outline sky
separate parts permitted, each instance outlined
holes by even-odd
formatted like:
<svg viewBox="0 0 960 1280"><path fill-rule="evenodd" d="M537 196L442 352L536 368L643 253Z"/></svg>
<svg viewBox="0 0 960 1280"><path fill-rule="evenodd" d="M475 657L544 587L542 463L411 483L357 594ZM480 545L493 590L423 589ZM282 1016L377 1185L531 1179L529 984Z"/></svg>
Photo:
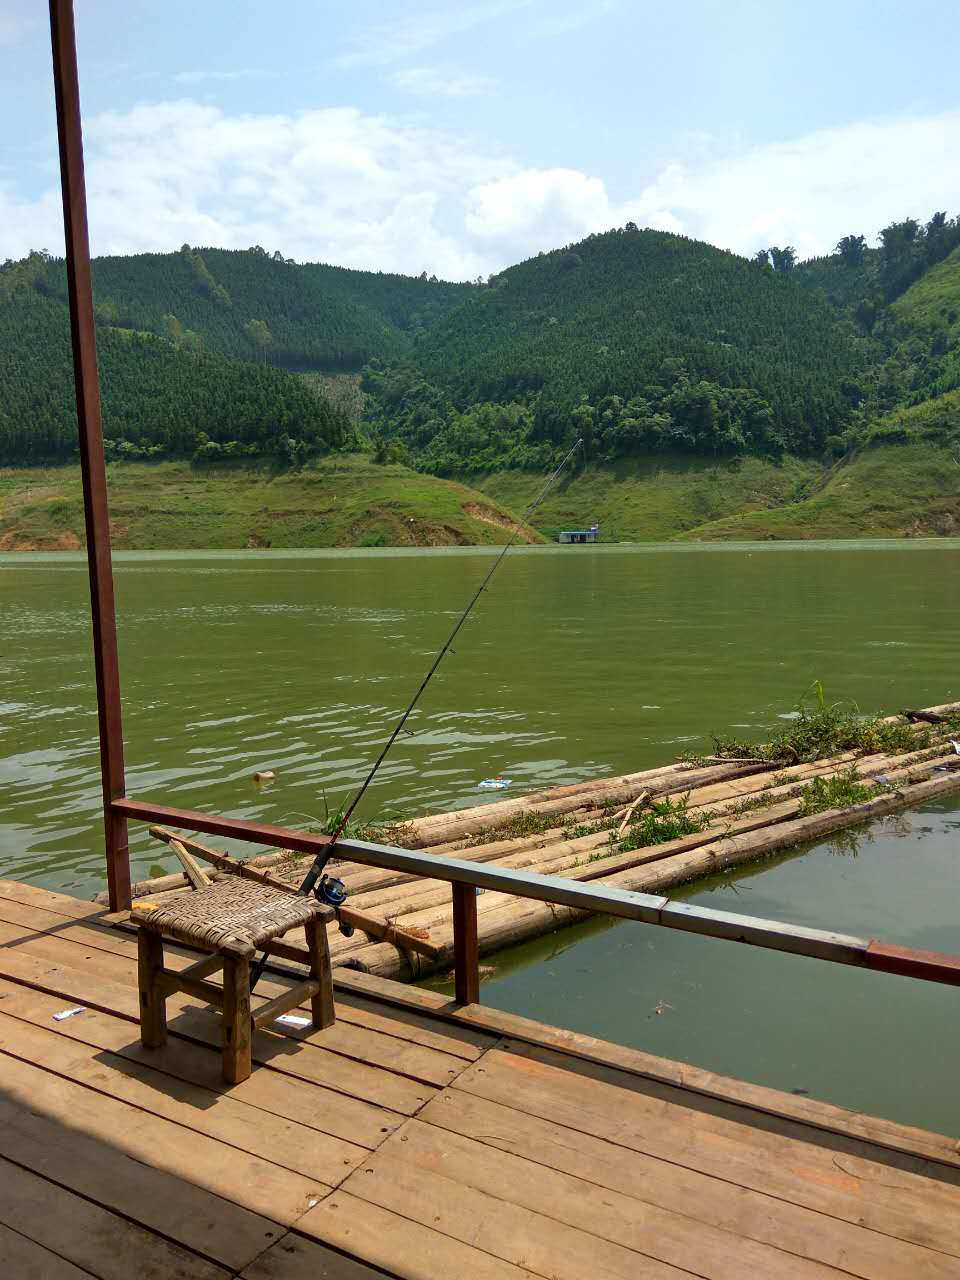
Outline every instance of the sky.
<svg viewBox="0 0 960 1280"><path fill-rule="evenodd" d="M278 0L76 0L91 240L94 254L169 251L183 244L244 248L256 244L289 258L468 280L625 222L679 232L745 254L772 244L792 244L803 258L830 251L843 234L875 235L890 220L960 212L960 28L951 0L463 0L439 6L404 0ZM39 248L62 253L62 229L47 15L43 0L0 0L0 261Z"/></svg>

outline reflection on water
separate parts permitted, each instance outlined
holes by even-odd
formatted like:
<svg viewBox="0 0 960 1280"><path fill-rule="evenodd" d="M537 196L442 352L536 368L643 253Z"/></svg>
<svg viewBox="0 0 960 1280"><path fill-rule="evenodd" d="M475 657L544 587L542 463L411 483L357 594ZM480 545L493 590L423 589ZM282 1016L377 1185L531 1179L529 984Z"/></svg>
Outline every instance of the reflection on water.
<svg viewBox="0 0 960 1280"><path fill-rule="evenodd" d="M960 1039L956 989L610 919L594 921L501 953L486 962L491 971L481 990L483 1003L701 1067L960 1137L955 1078ZM875 821L869 829L845 832L807 848L784 853L674 891L671 896L714 908L956 954L960 949L960 797L941 797L920 811Z"/></svg>
<svg viewBox="0 0 960 1280"><path fill-rule="evenodd" d="M478 780L502 772L521 790L656 765L715 730L762 735L818 677L830 696L851 696L866 708L938 702L960 693L952 635L957 543L900 543L826 547L515 549L455 645L368 797L368 812L420 813L479 802ZM178 804L282 822L320 814L356 786L461 608L489 566L488 549L315 553L121 553L116 568L129 792ZM85 895L102 887L96 728L84 563L76 556L5 556L0 564L0 872ZM140 828L134 832L135 875L170 863ZM276 785L259 791L251 776L262 768L276 771Z"/></svg>
<svg viewBox="0 0 960 1280"><path fill-rule="evenodd" d="M762 737L816 679L868 710L923 705L960 697L955 629L958 543L819 546L519 549L510 556L444 665L368 797L367 814L422 813L483 802L478 780L500 773L520 791L660 764L713 730ZM120 555L116 567L129 791L169 803L295 825L320 817L355 787L489 563L489 550ZM484 998L503 1007L678 1058L954 1132L952 1075L960 1044L954 991L655 929L595 923L498 958ZM96 724L84 564L78 557L0 556L0 873L86 896L103 887ZM949 801L918 814L741 871L691 891L694 901L948 951L960 949L957 920L959 811ZM171 868L165 852L136 827L133 842L136 877ZM259 789L251 775L275 770L275 784Z"/></svg>

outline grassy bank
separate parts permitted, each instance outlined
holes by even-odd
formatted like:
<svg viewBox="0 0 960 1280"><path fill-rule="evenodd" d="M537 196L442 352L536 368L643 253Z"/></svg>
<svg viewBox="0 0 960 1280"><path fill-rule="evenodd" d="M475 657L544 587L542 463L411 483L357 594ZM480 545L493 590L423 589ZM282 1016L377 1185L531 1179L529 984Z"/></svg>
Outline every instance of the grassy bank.
<svg viewBox="0 0 960 1280"><path fill-rule="evenodd" d="M626 462L614 467L588 468L563 482L550 494L533 519L537 527L552 536L562 528L580 528L598 519L604 540L665 541L734 513L765 511L797 500L824 475L822 466L814 461L788 458L777 464L759 459L711 463L700 459L659 457ZM522 511L542 486L542 478L529 473L497 472L477 485L487 496Z"/></svg>
<svg viewBox="0 0 960 1280"><path fill-rule="evenodd" d="M377 466L360 456L340 456L296 472L279 473L259 468L197 470L184 463L118 463L108 467L113 544L119 549L242 548L246 547L427 546L504 543L514 526L513 514L497 502L455 482L418 474L398 465ZM83 514L79 466L45 469L7 469L0 471L0 551L78 549L83 545Z"/></svg>
<svg viewBox="0 0 960 1280"><path fill-rule="evenodd" d="M772 509L738 513L703 525L680 536L689 539L724 540L774 540L837 539L859 537L960 536L960 468L951 449L933 443L917 443L868 448L856 457L825 472L806 498Z"/></svg>
<svg viewBox="0 0 960 1280"><path fill-rule="evenodd" d="M558 530L600 521L604 541L759 540L960 535L960 469L953 448L920 438L872 447L830 468L809 460L786 459L777 464L756 459L716 464L668 459L589 469L565 481L547 499L534 519L540 533L525 532L526 539L553 538ZM274 472L259 468L197 470L184 463L121 463L109 467L113 543L119 549L485 545L505 542L517 517L544 484L541 475L505 471L485 478L477 488L417 473L398 465L376 466L365 456L339 456L298 472ZM84 544L79 467L0 471L0 551L78 549Z"/></svg>

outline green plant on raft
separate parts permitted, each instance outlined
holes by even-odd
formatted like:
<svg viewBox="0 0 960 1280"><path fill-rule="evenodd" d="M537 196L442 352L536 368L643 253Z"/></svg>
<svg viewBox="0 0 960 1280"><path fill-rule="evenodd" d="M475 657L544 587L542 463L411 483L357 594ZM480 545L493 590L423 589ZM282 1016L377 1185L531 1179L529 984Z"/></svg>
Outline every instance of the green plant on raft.
<svg viewBox="0 0 960 1280"><path fill-rule="evenodd" d="M505 839L525 837L542 833L562 825L563 815L542 813L536 810L527 810L505 819L491 827L481 831L469 840L467 847L474 847Z"/></svg>
<svg viewBox="0 0 960 1280"><path fill-rule="evenodd" d="M409 829L405 820L398 814L389 814L375 820L356 819L349 822L341 834L345 838L398 845L402 846L409 835ZM338 830L346 808L346 803L332 809L324 792L321 796L324 812L323 818L308 814L289 815L308 819L310 824L309 830L322 834L332 835Z"/></svg>
<svg viewBox="0 0 960 1280"><path fill-rule="evenodd" d="M850 808L870 800L883 788L866 784L860 778L853 765L829 777L816 777L799 791L801 816L808 816L828 810Z"/></svg>
<svg viewBox="0 0 960 1280"><path fill-rule="evenodd" d="M790 723L764 744L748 743L740 739L714 735L715 754L732 758L751 758L795 764L831 756L845 751L902 753L930 746L932 730L900 721L888 721L880 716L864 716L855 704L841 701L827 703L822 682L816 681L797 703Z"/></svg>
<svg viewBox="0 0 960 1280"><path fill-rule="evenodd" d="M707 827L713 816L708 810L693 814L689 812L689 796L684 796L674 802L668 797L652 801L647 807L631 816L628 830L622 839L618 839L615 833L611 834L611 843L617 850L625 852L669 841L702 831Z"/></svg>

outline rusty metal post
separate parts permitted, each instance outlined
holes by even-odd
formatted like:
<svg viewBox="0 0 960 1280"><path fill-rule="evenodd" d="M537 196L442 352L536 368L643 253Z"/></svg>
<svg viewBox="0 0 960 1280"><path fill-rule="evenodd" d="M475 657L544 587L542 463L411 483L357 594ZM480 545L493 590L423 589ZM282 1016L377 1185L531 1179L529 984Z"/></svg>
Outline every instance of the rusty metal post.
<svg viewBox="0 0 960 1280"><path fill-rule="evenodd" d="M107 872L111 910L122 910L130 906L130 876L126 817L111 807L125 792L120 688L105 464L103 446L86 202L74 18L72 0L50 0L50 18L65 234L68 287L83 490L97 696Z"/></svg>
<svg viewBox="0 0 960 1280"><path fill-rule="evenodd" d="M452 888L455 982L455 998L458 1004L479 1004L479 961L476 889L475 885L454 882Z"/></svg>

